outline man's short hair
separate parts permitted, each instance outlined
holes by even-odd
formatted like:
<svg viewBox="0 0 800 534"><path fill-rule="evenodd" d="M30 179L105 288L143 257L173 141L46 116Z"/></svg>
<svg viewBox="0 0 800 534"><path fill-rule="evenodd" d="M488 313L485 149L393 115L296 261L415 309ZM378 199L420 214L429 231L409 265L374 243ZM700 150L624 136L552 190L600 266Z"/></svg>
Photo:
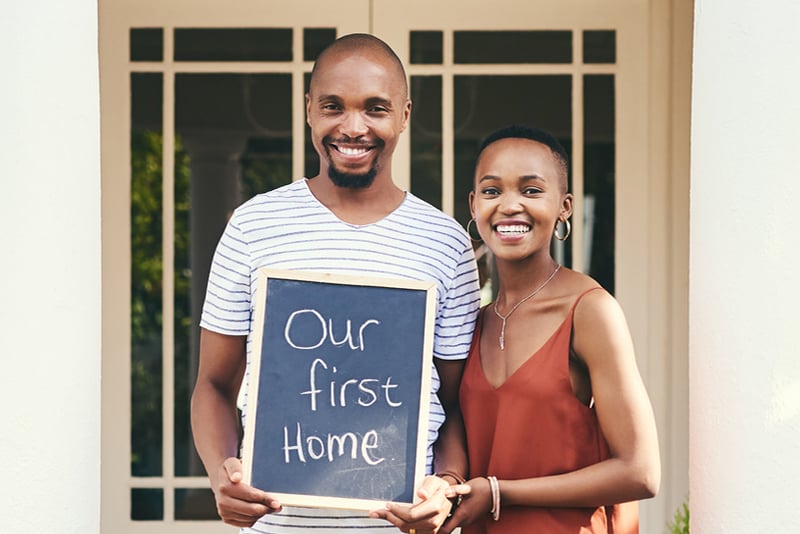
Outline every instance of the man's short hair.
<svg viewBox="0 0 800 534"><path fill-rule="evenodd" d="M321 52L317 58L312 69L309 85L310 90L317 67L325 57L331 54L343 52L371 51L381 53L390 59L395 65L402 78L404 86L404 97L408 98L408 86L405 68L399 58L390 46L382 40L373 35L364 33L353 33L338 38Z"/></svg>
<svg viewBox="0 0 800 534"><path fill-rule="evenodd" d="M513 124L499 129L489 134L481 143L477 159L479 161L484 149L491 144L502 139L515 138L522 139L526 139L538 142L548 147L555 160L558 167L563 189L566 193L568 185L568 155L562 144L550 133L542 129L530 126L518 124Z"/></svg>

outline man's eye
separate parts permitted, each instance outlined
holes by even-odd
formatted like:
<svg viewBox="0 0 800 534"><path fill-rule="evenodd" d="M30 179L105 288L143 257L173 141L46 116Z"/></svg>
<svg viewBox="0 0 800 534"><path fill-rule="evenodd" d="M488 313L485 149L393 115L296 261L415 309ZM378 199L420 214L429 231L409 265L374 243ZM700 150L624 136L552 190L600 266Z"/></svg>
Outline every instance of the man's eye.
<svg viewBox="0 0 800 534"><path fill-rule="evenodd" d="M492 188L486 188L482 190L482 193L486 195L495 195L499 194L499 190L496 188L490 187Z"/></svg>
<svg viewBox="0 0 800 534"><path fill-rule="evenodd" d="M529 195L533 195L542 193L541 189L533 187L530 187L523 190L523 193Z"/></svg>

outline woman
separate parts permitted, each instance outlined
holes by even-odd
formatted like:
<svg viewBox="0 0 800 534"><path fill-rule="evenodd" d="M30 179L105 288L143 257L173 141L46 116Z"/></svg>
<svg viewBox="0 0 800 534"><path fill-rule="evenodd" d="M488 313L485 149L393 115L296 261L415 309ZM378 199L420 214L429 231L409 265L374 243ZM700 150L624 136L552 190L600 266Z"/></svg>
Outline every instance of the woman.
<svg viewBox="0 0 800 534"><path fill-rule="evenodd" d="M558 265L550 254L552 238L568 238L573 197L567 190L567 158L564 149L549 133L533 128L514 125L495 132L484 141L479 154L470 201L473 225L495 257L499 288L495 302L482 309L461 384L460 399L466 431L471 480L450 488L451 495L461 494L461 504L441 532L448 532L460 525L464 534L539 532L548 534L571 533L625 533L638 531L636 500L655 496L659 486L660 468L656 431L651 405L639 374L626 321L617 301L590 277Z"/></svg>

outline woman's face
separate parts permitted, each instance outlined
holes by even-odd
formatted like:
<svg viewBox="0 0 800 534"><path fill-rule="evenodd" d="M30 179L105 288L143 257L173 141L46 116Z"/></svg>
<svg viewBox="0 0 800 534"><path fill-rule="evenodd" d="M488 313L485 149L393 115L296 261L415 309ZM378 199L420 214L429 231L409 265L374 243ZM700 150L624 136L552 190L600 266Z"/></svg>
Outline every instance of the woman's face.
<svg viewBox="0 0 800 534"><path fill-rule="evenodd" d="M559 218L571 215L572 195L565 192L566 187L559 172L559 166L549 147L533 140L518 138L507 138L496 141L485 148L476 166L474 190L470 195L470 207L478 229L485 243L498 259L511 260L522 260L542 250L548 251L555 226Z"/></svg>

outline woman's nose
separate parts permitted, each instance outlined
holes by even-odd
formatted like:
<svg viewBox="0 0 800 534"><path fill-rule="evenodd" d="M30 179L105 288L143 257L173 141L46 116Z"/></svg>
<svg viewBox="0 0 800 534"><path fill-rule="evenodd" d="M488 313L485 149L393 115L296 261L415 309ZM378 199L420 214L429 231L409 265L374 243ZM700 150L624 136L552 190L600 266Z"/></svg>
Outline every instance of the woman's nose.
<svg viewBox="0 0 800 534"><path fill-rule="evenodd" d="M501 212L506 213L515 213L521 211L522 207L520 200L520 196L515 194L510 193L506 193L501 196L500 201L500 208Z"/></svg>

